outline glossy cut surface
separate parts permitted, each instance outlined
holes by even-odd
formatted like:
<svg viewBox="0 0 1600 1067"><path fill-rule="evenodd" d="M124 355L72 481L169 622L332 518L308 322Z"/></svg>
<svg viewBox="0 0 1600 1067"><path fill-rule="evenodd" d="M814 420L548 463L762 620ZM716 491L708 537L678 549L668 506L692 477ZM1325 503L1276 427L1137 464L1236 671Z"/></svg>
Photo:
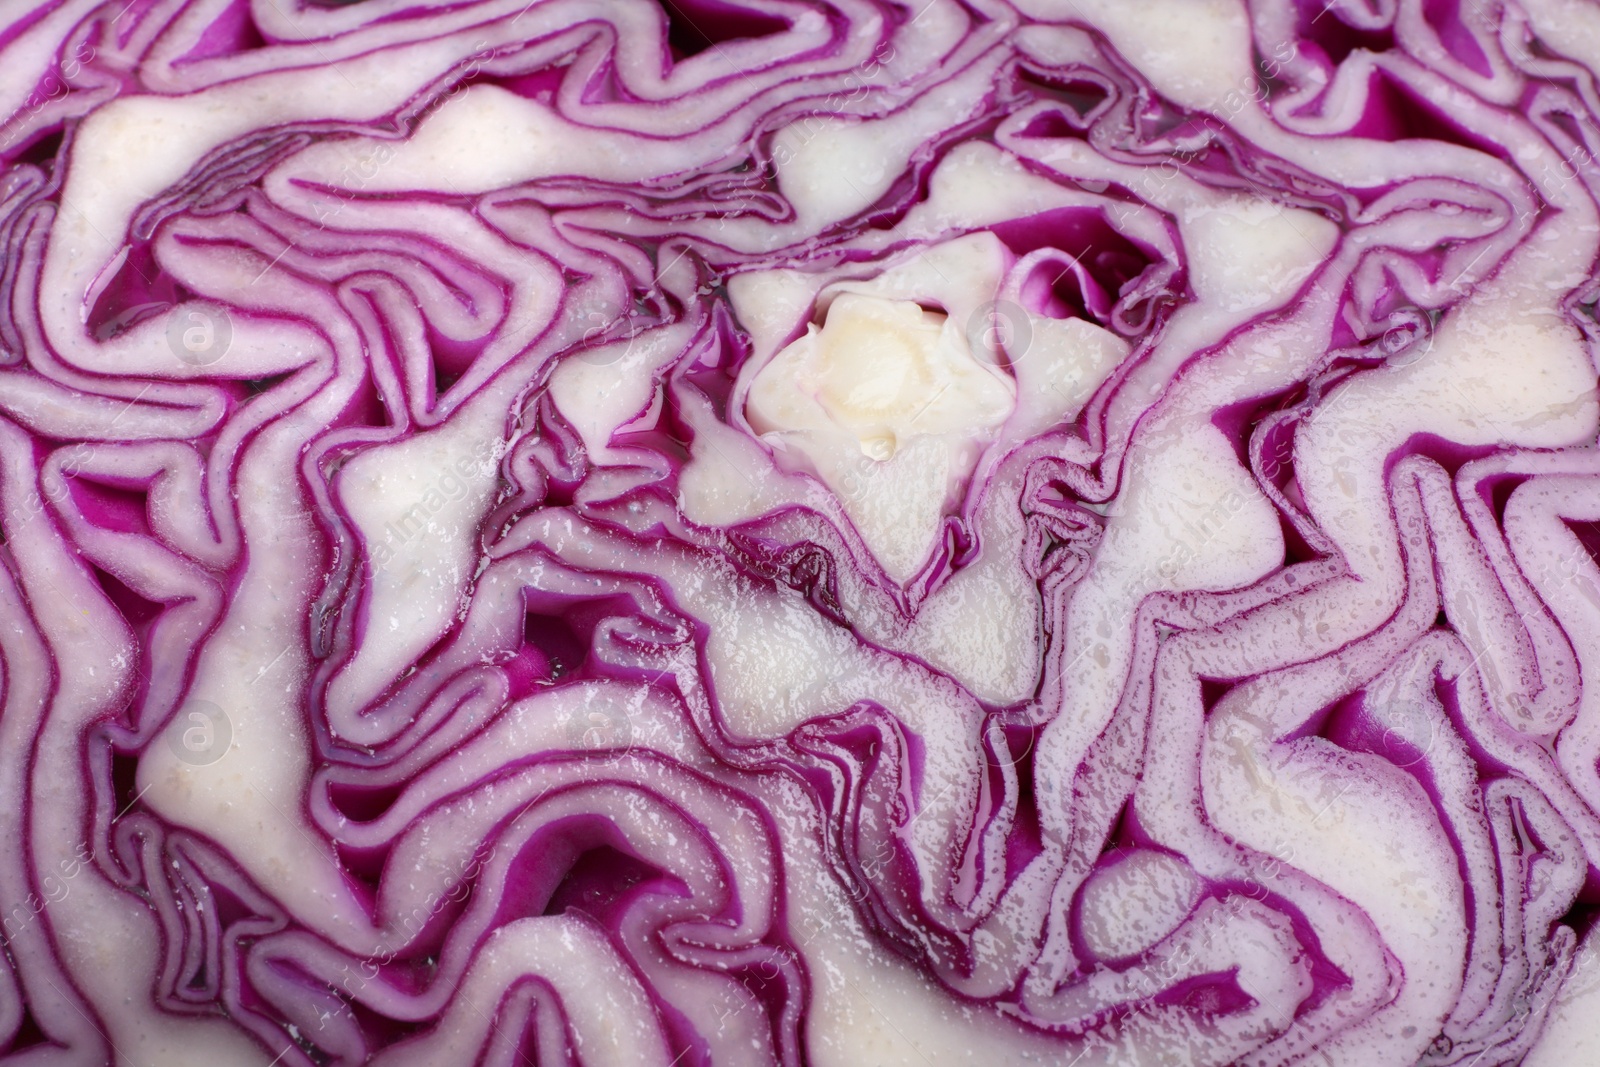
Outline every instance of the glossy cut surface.
<svg viewBox="0 0 1600 1067"><path fill-rule="evenodd" d="M1600 5L1584 0L1477 5L1433 0L528 0L297 2L266 0L49 0L0 12L0 1062L141 1067L913 1067L976 1064L1566 1067L1600 1060L1600 455L1596 454L1600 217Z"/></svg>

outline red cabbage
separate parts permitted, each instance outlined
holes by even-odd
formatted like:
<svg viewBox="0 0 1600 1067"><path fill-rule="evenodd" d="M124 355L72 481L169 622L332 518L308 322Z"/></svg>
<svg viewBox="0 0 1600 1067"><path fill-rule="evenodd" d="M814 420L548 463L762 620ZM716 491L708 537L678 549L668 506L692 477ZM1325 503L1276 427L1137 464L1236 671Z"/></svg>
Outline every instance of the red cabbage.
<svg viewBox="0 0 1600 1067"><path fill-rule="evenodd" d="M0 1057L13 1064L851 1066L864 1064L1571 1065L1600 1055L1600 465L1595 347L1600 340L1600 6L1569 0L1477 5L1448 0L475 0L453 4L380 0L45 0L0 19L0 994Z"/></svg>

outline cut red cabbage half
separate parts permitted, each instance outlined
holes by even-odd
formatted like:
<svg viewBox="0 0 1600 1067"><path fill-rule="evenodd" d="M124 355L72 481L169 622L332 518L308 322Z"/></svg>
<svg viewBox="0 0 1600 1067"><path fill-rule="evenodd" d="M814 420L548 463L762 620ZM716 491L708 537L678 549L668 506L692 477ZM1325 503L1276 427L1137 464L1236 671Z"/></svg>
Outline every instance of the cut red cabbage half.
<svg viewBox="0 0 1600 1067"><path fill-rule="evenodd" d="M0 20L0 1063L145 1067L1145 1065L1581 1065L1600 1053L1600 452L1596 452L1600 210L1600 4L1579 0L493 0L20 1Z"/></svg>

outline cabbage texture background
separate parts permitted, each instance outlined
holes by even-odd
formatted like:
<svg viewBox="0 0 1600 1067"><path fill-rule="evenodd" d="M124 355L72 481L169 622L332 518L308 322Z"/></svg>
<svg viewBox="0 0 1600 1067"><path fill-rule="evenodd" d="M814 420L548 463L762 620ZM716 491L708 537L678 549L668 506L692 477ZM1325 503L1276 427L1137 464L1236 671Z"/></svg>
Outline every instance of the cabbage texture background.
<svg viewBox="0 0 1600 1067"><path fill-rule="evenodd" d="M678 1067L1600 1064L1600 401L1600 2L1575 0L9 0L0 19L0 1064L148 1067Z"/></svg>

